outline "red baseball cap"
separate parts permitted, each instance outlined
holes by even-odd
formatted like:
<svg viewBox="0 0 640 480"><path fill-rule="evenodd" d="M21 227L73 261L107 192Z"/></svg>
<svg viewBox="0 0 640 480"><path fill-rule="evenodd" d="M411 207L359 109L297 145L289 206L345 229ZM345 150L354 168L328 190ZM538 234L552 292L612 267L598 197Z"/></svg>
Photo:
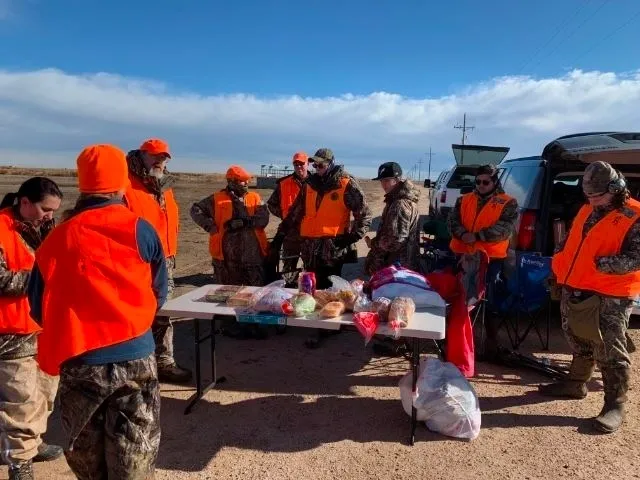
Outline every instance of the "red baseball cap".
<svg viewBox="0 0 640 480"><path fill-rule="evenodd" d="M153 155L159 155L163 154L170 158L169 147L168 143L160 139L148 139L140 146L140 150L147 152Z"/></svg>

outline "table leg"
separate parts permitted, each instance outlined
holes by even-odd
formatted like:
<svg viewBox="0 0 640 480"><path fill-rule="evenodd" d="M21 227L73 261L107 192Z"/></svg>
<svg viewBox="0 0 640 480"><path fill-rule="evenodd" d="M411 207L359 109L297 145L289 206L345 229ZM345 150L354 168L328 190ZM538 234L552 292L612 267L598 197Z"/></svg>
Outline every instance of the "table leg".
<svg viewBox="0 0 640 480"><path fill-rule="evenodd" d="M412 339L413 350L411 359L412 367L412 401L411 424L411 433L409 441L410 445L413 446L415 439L415 433L417 425L417 410L413 402L417 387L417 382L419 373L420 355L420 339L416 338Z"/></svg>
<svg viewBox="0 0 640 480"><path fill-rule="evenodd" d="M215 337L215 317L210 322L211 326L209 334L202 337L200 335L200 319L193 319L194 335L195 359L196 392L189 400L189 402L184 412L185 415L189 414L201 398L209 391L214 388L217 384L226 381L225 377L217 377L216 358L215 352L216 348ZM207 340L211 340L210 341L211 381L208 385L203 386L202 382L201 361L201 344Z"/></svg>

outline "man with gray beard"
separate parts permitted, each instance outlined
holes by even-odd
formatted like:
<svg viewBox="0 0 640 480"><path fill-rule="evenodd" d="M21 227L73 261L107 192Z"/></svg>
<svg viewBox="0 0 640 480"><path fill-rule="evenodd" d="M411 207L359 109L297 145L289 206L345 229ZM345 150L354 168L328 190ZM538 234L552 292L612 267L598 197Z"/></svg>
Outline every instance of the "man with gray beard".
<svg viewBox="0 0 640 480"><path fill-rule="evenodd" d="M125 193L125 202L131 211L151 223L160 238L166 259L168 275L168 299L172 298L174 287L173 275L175 270L179 224L179 210L171 187L177 178L168 174L166 166L171 157L168 144L160 139L148 139L136 150L130 151L127 156L130 183ZM173 328L169 317L156 317L152 329L156 347L156 355L159 381L174 383L185 383L191 380L191 371L178 366L174 358L173 349Z"/></svg>

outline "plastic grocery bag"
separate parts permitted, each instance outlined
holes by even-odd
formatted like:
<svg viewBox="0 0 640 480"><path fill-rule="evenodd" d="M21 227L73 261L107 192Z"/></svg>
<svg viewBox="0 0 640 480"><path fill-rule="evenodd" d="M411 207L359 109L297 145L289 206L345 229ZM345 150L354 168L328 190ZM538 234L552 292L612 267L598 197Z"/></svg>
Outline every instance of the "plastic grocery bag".
<svg viewBox="0 0 640 480"><path fill-rule="evenodd" d="M332 275L328 279L332 282L332 286L327 290L337 293L339 301L344 303L346 310L353 311L354 306L358 293L351 283L341 277Z"/></svg>
<svg viewBox="0 0 640 480"><path fill-rule="evenodd" d="M481 422L481 413L476 393L472 386L455 365L435 358L426 358L421 360L415 396L412 392L412 372L407 373L399 382L402 405L407 414L411 416L411 407L413 403L417 410L417 420L425 422L428 429L438 433L452 437L471 440L476 439L480 432Z"/></svg>
<svg viewBox="0 0 640 480"><path fill-rule="evenodd" d="M256 312L283 313L283 304L292 297L292 294L284 289L285 281L283 280L278 280L267 285L255 291L250 301L249 302L248 309Z"/></svg>
<svg viewBox="0 0 640 480"><path fill-rule="evenodd" d="M407 327L415 312L415 303L410 297L396 297L391 303L388 314L388 320L390 328L392 329L394 334L393 338L398 339L400 335L400 329Z"/></svg>
<svg viewBox="0 0 640 480"><path fill-rule="evenodd" d="M353 315L353 322L357 329L363 336L365 340L365 347L373 337L378 327L379 323L379 317L377 313L373 312L360 312Z"/></svg>
<svg viewBox="0 0 640 480"><path fill-rule="evenodd" d="M284 313L291 316L303 317L314 312L316 307L316 301L314 297L307 293L298 293L290 299L285 301L283 309Z"/></svg>

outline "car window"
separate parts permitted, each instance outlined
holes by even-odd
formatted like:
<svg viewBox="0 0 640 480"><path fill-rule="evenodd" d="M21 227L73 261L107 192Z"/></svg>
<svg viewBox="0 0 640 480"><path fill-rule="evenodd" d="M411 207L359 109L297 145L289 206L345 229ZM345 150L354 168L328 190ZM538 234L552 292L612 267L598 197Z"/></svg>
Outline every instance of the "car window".
<svg viewBox="0 0 640 480"><path fill-rule="evenodd" d="M535 209L539 208L540 198L543 180L543 169L538 166L513 166L505 173L501 179L501 183L506 193L514 197L517 201L519 207L530 209Z"/></svg>
<svg viewBox="0 0 640 480"><path fill-rule="evenodd" d="M477 167L459 167L454 170L447 183L447 188L454 188L458 189L469 186L474 187Z"/></svg>

